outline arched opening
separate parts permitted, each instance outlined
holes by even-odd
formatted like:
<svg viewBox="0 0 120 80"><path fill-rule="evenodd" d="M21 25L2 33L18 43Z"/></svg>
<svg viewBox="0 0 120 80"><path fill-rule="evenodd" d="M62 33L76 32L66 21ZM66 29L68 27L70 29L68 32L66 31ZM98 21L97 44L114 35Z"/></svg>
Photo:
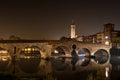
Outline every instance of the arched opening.
<svg viewBox="0 0 120 80"><path fill-rule="evenodd" d="M34 73L38 72L39 66L41 59L41 57L40 48L36 46L28 46L24 48L23 48L20 53L19 55L18 64L18 65L23 72L28 73Z"/></svg>
<svg viewBox="0 0 120 80"><path fill-rule="evenodd" d="M98 50L97 50L94 55L95 57L94 61L95 60L98 64L103 64L107 62L109 58L109 54L106 50L102 49Z"/></svg>
<svg viewBox="0 0 120 80"><path fill-rule="evenodd" d="M87 48L83 48L78 51L78 56L79 60L77 61L77 65L83 66L87 66L90 62L90 52Z"/></svg>
<svg viewBox="0 0 120 80"><path fill-rule="evenodd" d="M85 57L90 57L90 52L87 48L83 48L78 51L78 55L80 58Z"/></svg>
<svg viewBox="0 0 120 80"><path fill-rule="evenodd" d="M23 48L20 53L19 57L22 58L29 58L27 59L32 58L41 58L41 55L39 47L35 46L28 46L24 48Z"/></svg>
<svg viewBox="0 0 120 80"><path fill-rule="evenodd" d="M11 59L10 55L8 51L8 50L5 49L0 47L0 61L6 61Z"/></svg>
<svg viewBox="0 0 120 80"><path fill-rule="evenodd" d="M80 66L87 66L90 62L90 52L87 48L83 48L81 49L77 52L78 51L74 51L75 55L74 53L74 56L72 52L72 58L71 62L72 66L72 71L76 71L76 68ZM76 56L76 54L77 54L77 55Z"/></svg>
<svg viewBox="0 0 120 80"><path fill-rule="evenodd" d="M18 65L20 69L21 70L26 73L37 73L39 70L39 65L41 61L41 59L37 58L30 58L28 59L24 58L20 58L18 61Z"/></svg>
<svg viewBox="0 0 120 80"><path fill-rule="evenodd" d="M59 46L55 48L51 54L51 57L55 59L65 61L66 55L66 54L65 50L68 49L64 46Z"/></svg>

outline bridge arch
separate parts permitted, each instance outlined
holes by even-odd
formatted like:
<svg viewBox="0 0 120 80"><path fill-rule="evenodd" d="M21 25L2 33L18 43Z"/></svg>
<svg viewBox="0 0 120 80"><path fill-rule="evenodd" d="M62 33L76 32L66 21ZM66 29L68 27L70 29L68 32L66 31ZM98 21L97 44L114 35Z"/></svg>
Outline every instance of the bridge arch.
<svg viewBox="0 0 120 80"><path fill-rule="evenodd" d="M0 60L5 61L12 59L11 58L9 51L7 49L3 48L0 47Z"/></svg>
<svg viewBox="0 0 120 80"><path fill-rule="evenodd" d="M79 56L89 57L91 53L89 49L85 48L81 48L80 50L79 48L78 55Z"/></svg>
<svg viewBox="0 0 120 80"><path fill-rule="evenodd" d="M52 57L62 60L60 59L65 60L66 56L68 57L72 54L70 54L70 49L68 47L61 45L59 46L57 46L52 49L51 53L51 57Z"/></svg>
<svg viewBox="0 0 120 80"><path fill-rule="evenodd" d="M103 49L100 49L98 50L94 53L95 59L94 59L96 63L100 64L104 64L107 63L108 59L109 61L109 52L107 50Z"/></svg>
<svg viewBox="0 0 120 80"><path fill-rule="evenodd" d="M76 64L76 66L81 66L79 65L83 66L87 66L90 62L90 55L91 55L90 51L86 48L81 48L78 52L78 58L79 58Z"/></svg>
<svg viewBox="0 0 120 80"><path fill-rule="evenodd" d="M19 58L31 58L36 57L40 58L41 56L40 48L37 46L25 46L27 47L23 47L20 51L19 56Z"/></svg>
<svg viewBox="0 0 120 80"><path fill-rule="evenodd" d="M58 50L60 52L65 52L65 54L68 52L70 52L70 49L68 47L64 46L57 46L53 48L51 52L55 52L55 50Z"/></svg>

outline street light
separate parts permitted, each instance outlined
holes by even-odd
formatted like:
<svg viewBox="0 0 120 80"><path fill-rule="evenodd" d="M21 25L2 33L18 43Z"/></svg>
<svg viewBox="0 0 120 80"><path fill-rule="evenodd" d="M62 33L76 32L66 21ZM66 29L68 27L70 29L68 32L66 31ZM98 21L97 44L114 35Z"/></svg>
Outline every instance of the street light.
<svg viewBox="0 0 120 80"><path fill-rule="evenodd" d="M105 36L105 39L108 39L108 36Z"/></svg>

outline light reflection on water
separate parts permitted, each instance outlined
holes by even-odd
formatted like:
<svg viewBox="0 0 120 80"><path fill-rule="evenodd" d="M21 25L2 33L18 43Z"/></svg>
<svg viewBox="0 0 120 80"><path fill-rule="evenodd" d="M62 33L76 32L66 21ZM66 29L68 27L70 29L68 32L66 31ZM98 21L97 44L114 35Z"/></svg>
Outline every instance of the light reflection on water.
<svg viewBox="0 0 120 80"><path fill-rule="evenodd" d="M20 58L18 61L18 65L21 70L26 73L34 73L38 72L39 68L40 61L42 61L38 58L32 58L28 59L24 58Z"/></svg>
<svg viewBox="0 0 120 80"><path fill-rule="evenodd" d="M5 60L7 61L2 60L4 61L0 61L0 72L6 72L7 69L9 64L9 61Z"/></svg>
<svg viewBox="0 0 120 80"><path fill-rule="evenodd" d="M0 61L0 72L3 73L8 73L13 74L19 77L35 78L39 78L41 80L73 80L105 80L119 80L120 78L119 76L120 72L120 64L116 62L120 62L120 59L115 60L115 61L112 59L110 59L110 63L107 63L99 64L95 61L97 60L93 60L89 58L79 59L74 61L73 59L69 59L67 58L64 60L63 61L61 60L52 59L48 61L39 58L35 58L36 57L32 58L22 58L18 59L15 61L10 61L8 60L4 61ZM99 61L98 59L97 61ZM105 59L106 61L106 58Z"/></svg>

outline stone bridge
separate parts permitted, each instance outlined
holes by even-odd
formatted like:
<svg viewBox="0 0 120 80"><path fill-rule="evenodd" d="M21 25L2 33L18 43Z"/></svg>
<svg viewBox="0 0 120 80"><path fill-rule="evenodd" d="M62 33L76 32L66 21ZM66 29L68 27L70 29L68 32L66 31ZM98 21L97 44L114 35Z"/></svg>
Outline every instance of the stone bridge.
<svg viewBox="0 0 120 80"><path fill-rule="evenodd" d="M6 50L7 50L12 56L15 52L18 56L22 49L24 49L26 47L34 46L38 47L42 58L47 58L51 56L51 53L55 53L55 51L60 52L58 51L63 52L64 52L64 54L68 57L72 56L71 55L71 51L74 49L72 49L72 45L75 44L76 46L76 50L78 53L81 49L82 50L86 52L86 50L91 54L89 55L94 55L95 53L96 52L100 50L104 50L105 51L109 54L109 50L111 47L112 46L108 46L101 44L86 43L82 43L75 41L67 41L51 40L4 40L0 41L0 48L2 48Z"/></svg>

